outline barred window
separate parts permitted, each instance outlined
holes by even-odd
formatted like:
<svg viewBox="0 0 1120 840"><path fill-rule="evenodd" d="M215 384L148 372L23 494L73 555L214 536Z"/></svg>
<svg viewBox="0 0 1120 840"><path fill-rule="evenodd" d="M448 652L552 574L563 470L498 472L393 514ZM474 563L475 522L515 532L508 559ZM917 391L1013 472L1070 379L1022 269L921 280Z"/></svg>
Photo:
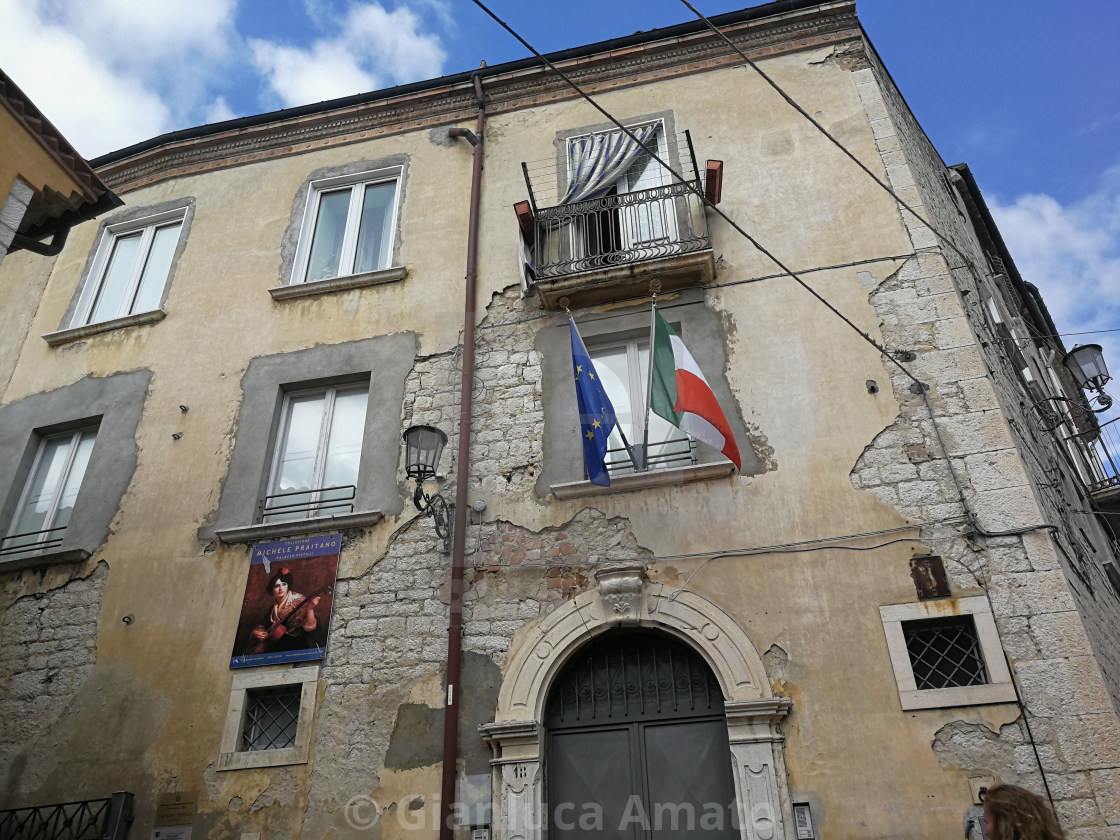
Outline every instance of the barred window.
<svg viewBox="0 0 1120 840"><path fill-rule="evenodd" d="M245 718L240 750L245 751L284 749L294 746L298 724L301 699L301 685L295 684L247 691Z"/></svg>
<svg viewBox="0 0 1120 840"><path fill-rule="evenodd" d="M918 690L934 689L987 684L988 681L973 619L969 616L950 619L903 622L903 630L916 684Z"/></svg>

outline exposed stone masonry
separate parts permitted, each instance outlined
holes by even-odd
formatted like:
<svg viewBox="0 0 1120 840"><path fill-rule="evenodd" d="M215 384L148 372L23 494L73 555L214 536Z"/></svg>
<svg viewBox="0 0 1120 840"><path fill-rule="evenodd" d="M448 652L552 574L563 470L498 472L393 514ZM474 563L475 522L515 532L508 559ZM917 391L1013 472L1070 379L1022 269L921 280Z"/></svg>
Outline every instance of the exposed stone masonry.
<svg viewBox="0 0 1120 840"><path fill-rule="evenodd" d="M0 706L0 766L7 764L12 749L29 742L52 725L72 701L96 664L96 637L103 588L108 575L108 566L102 561L87 578L76 578L56 589L19 598L0 615Z"/></svg>
<svg viewBox="0 0 1120 840"><path fill-rule="evenodd" d="M1006 779L1042 789L1036 770L1040 761L1057 810L1070 839L1112 836L1109 826L1119 823L1120 728L1085 631L1087 627L1120 620L1120 607L1111 593L1093 603L1077 598L1086 619L1083 625L1060 558L1061 535L1052 541L1046 525L1061 521L1065 511L1041 504L1030 486L1053 482L1039 466L1055 467L1051 443L1031 436L1022 411L1032 401L980 304L980 285L1006 300L1010 287L994 273L949 192L948 173L907 110L876 65L853 74L893 188L968 255L977 272L957 268L962 259L944 248L930 229L900 208L917 254L873 288L869 299L881 318L884 345L893 351L910 350L917 356L907 367L930 388L928 395L933 417L909 378L896 369L891 376L900 411L897 421L878 435L851 471L853 482L921 524L923 540L945 559L954 590L982 588L986 591L1030 722L1031 745L1023 719L996 732L965 719L942 728L932 746L943 765L1000 771ZM1011 534L985 538L969 532L950 463L981 529ZM1115 633L1096 648L1104 661L1112 661Z"/></svg>

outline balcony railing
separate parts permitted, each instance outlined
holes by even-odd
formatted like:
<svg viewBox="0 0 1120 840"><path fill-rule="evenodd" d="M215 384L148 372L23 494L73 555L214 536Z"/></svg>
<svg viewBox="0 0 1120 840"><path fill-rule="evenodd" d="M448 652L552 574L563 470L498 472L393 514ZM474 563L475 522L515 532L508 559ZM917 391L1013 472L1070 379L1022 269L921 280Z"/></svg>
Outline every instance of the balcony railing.
<svg viewBox="0 0 1120 840"><path fill-rule="evenodd" d="M259 522L266 523L348 513L353 513L356 494L356 485L345 485L311 490L299 490L273 494L264 497L259 506Z"/></svg>
<svg viewBox="0 0 1120 840"><path fill-rule="evenodd" d="M0 810L0 837L4 840L125 840L132 817L133 794L121 791L108 798L87 800L45 806Z"/></svg>
<svg viewBox="0 0 1120 840"><path fill-rule="evenodd" d="M67 525L36 531L8 535L0 539L0 559L28 554L35 552L53 551L61 546Z"/></svg>
<svg viewBox="0 0 1120 840"><path fill-rule="evenodd" d="M1086 487L1091 494L1120 489L1120 418L1115 418L1095 428L1070 436L1069 440L1077 441L1089 455L1089 477L1086 481Z"/></svg>
<svg viewBox="0 0 1120 840"><path fill-rule="evenodd" d="M534 273L537 283L578 273L647 262L709 249L711 245L702 203L695 191L701 188L698 181L688 181L538 209L534 218L534 239L531 246Z"/></svg>

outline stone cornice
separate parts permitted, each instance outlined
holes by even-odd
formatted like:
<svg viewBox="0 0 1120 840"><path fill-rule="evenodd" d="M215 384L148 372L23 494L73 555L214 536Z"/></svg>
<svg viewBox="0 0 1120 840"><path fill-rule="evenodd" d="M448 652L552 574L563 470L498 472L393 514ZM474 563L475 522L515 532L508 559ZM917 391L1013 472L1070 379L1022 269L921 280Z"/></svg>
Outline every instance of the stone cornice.
<svg viewBox="0 0 1120 840"><path fill-rule="evenodd" d="M97 174L114 190L127 191L171 179L305 152L461 122L473 117L475 109L473 90L469 82L438 86L398 96L303 116L170 143L100 167ZM704 31L679 37L667 38L561 62L557 65L590 95L740 64L742 60L710 32ZM723 31L753 59L761 59L862 38L852 0L839 0L799 10L727 26ZM530 67L489 76L484 81L490 116L573 99L578 95L545 67Z"/></svg>

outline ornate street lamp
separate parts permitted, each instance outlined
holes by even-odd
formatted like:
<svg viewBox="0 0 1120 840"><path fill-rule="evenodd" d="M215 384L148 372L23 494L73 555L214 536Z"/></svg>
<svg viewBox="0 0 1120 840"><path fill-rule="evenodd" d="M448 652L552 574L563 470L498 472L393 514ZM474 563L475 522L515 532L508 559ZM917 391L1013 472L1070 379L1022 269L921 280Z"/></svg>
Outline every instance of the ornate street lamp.
<svg viewBox="0 0 1120 840"><path fill-rule="evenodd" d="M1104 411L1111 407L1113 400L1102 388L1111 379L1106 367L1101 346L1096 344L1081 346L1075 346L1063 359L1063 363L1072 374L1079 387L1091 393L1089 400L1091 409L1097 413ZM1095 400L1100 408L1092 408Z"/></svg>
<svg viewBox="0 0 1120 840"><path fill-rule="evenodd" d="M423 490L423 482L434 477L448 436L436 427L424 425L414 425L405 430L403 435L406 451L406 476L416 481L413 502L418 511L433 518L437 535L443 540L444 553L451 552L453 504L449 504L440 493L430 496Z"/></svg>

